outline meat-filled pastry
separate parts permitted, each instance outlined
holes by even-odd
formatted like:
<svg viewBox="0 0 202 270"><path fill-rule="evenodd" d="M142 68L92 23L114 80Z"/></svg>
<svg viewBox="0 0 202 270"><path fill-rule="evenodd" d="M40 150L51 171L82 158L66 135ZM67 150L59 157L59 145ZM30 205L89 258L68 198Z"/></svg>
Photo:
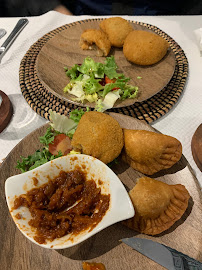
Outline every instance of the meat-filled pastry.
<svg viewBox="0 0 202 270"><path fill-rule="evenodd" d="M108 37L103 31L95 29L86 29L82 34L80 38L80 47L84 50L90 50L97 49L98 55L99 56L107 56L109 53L111 48L111 44L108 38Z"/></svg>
<svg viewBox="0 0 202 270"><path fill-rule="evenodd" d="M163 169L171 168L177 161L179 161L182 155L182 146L180 142L176 138L166 135L160 134L155 132L143 130L135 130L123 129L124 133L124 140L125 144L122 156L123 160L136 170L144 174L151 175Z"/></svg>
<svg viewBox="0 0 202 270"><path fill-rule="evenodd" d="M129 192L135 211L135 215L134 217L123 222L127 226L139 232L150 235L154 235L159 234L164 231L170 228L175 222L181 218L187 208L190 196L187 190L184 186L180 184L174 185L169 185L163 182L147 177L141 177L138 181L134 188Z"/></svg>
<svg viewBox="0 0 202 270"><path fill-rule="evenodd" d="M108 18L104 20L100 23L100 27L108 36L112 46L119 47L123 47L123 46L125 39L130 32L134 30L133 29L130 23L126 20L120 17L111 17L113 18Z"/></svg>

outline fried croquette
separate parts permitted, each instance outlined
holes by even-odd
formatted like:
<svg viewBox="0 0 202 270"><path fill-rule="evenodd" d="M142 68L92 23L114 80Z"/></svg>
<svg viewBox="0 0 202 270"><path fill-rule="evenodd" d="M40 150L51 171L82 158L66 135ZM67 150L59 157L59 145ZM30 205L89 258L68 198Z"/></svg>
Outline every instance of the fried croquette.
<svg viewBox="0 0 202 270"><path fill-rule="evenodd" d="M95 29L86 29L82 34L80 38L80 47L84 50L90 50L97 49L98 51L98 56L107 56L109 53L111 48L111 44L108 38L108 37L103 31Z"/></svg>
<svg viewBox="0 0 202 270"><path fill-rule="evenodd" d="M144 174L151 175L161 170L170 168L177 162L179 161L182 155L182 146L180 142L175 138L167 135L161 134L155 132L143 130L135 130L123 129L124 133L124 147L122 155L123 160L136 170Z"/></svg>
<svg viewBox="0 0 202 270"><path fill-rule="evenodd" d="M100 23L100 28L107 34L112 46L117 47L123 47L124 41L127 36L133 29L130 23L126 20L120 17L111 17L113 18L108 18L104 20Z"/></svg>
<svg viewBox="0 0 202 270"><path fill-rule="evenodd" d="M119 124L115 119L108 115L104 113L93 111L87 112L82 116L77 128L73 136L72 141L72 145L75 151L79 151L80 152L97 158L106 164L111 162L118 157L121 152L124 143L123 136L123 132Z"/></svg>
<svg viewBox="0 0 202 270"><path fill-rule="evenodd" d="M150 65L154 64L158 62L166 55L169 45L167 41L160 36L156 34L150 32L139 30L135 30L131 32L130 32L126 38L123 47L123 53L127 60L133 63L140 65Z"/></svg>

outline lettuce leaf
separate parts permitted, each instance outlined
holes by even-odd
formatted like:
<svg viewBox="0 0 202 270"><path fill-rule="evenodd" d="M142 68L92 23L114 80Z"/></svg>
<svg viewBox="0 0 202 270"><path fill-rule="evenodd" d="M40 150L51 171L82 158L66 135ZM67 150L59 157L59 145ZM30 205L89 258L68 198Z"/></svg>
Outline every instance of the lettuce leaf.
<svg viewBox="0 0 202 270"><path fill-rule="evenodd" d="M99 82L100 81L92 77L91 77L87 80L86 81L84 87L84 91L86 94L90 94L91 95L97 92L98 92L104 88Z"/></svg>
<svg viewBox="0 0 202 270"><path fill-rule="evenodd" d="M107 75L110 79L117 78L123 74L117 73L117 71L116 71L118 67L115 62L114 56L109 56L111 57L107 57L105 61L104 67L104 71L105 75Z"/></svg>
<svg viewBox="0 0 202 270"><path fill-rule="evenodd" d="M118 89L117 91L109 92L105 97L103 101L101 100L98 101L96 105L95 109L100 112L103 112L108 109L112 108L117 100L118 99L120 98L119 91Z"/></svg>
<svg viewBox="0 0 202 270"><path fill-rule="evenodd" d="M77 67L77 70L82 73L87 75L92 76L92 75L97 78L104 78L104 67L102 63L96 62L91 58L90 57L86 57L83 62L82 65Z"/></svg>
<svg viewBox="0 0 202 270"><path fill-rule="evenodd" d="M61 114L54 112L56 111L49 110L50 115L50 119L51 123L50 124L53 129L61 133L68 134L68 132L76 127L77 127L77 123L73 120L64 115L59 115Z"/></svg>
<svg viewBox="0 0 202 270"><path fill-rule="evenodd" d="M70 77L72 79L76 79L78 77L79 73L77 68L80 66L77 64L76 64L70 69L69 69L66 67L64 68L66 72L66 75Z"/></svg>
<svg viewBox="0 0 202 270"><path fill-rule="evenodd" d="M72 111L71 111L69 115L69 118L73 120L75 123L79 123L80 120L83 115L84 115L85 111L82 109L76 109ZM87 107L86 112L88 112L90 110L89 107Z"/></svg>

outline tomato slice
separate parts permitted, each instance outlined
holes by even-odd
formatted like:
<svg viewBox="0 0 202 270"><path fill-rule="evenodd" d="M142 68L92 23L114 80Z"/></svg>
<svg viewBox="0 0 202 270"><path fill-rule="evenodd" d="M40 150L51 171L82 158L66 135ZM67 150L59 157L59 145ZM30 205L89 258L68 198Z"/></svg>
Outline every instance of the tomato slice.
<svg viewBox="0 0 202 270"><path fill-rule="evenodd" d="M111 83L115 83L116 81L116 79L111 79L107 76L105 74L105 83L107 84ZM120 89L119 87L114 87L112 90L112 91Z"/></svg>
<svg viewBox="0 0 202 270"><path fill-rule="evenodd" d="M59 151L61 151L63 155L67 155L72 149L71 142L71 140L67 135L63 134L60 134L56 135L53 142L49 144L49 152L53 155L57 155Z"/></svg>
<svg viewBox="0 0 202 270"><path fill-rule="evenodd" d="M105 74L105 82L106 84L111 83L115 83L116 81L116 79L111 79L107 76Z"/></svg>

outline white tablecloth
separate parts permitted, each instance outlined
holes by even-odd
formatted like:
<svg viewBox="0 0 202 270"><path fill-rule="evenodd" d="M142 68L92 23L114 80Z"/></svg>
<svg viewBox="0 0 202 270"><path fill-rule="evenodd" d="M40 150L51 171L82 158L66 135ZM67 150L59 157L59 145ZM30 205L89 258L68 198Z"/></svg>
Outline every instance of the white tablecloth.
<svg viewBox="0 0 202 270"><path fill-rule="evenodd" d="M157 26L173 38L181 47L184 51L188 59L189 65L189 74L186 86L179 100L173 108L164 116L151 124L154 127L163 133L175 137L180 140L183 146L183 153L193 169L202 187L202 174L194 162L191 151L191 139L196 129L202 122L202 61L194 32L194 30L202 27L202 16L129 16L123 16L124 18L147 23ZM19 142L29 133L47 122L47 121L35 113L29 106L21 94L19 83L19 68L21 60L30 46L46 33L64 24L88 18L91 16L71 16L63 15L56 12L52 11L38 17L29 17L29 23L19 35L11 47L4 56L0 65L0 90L4 91L9 97L14 107L14 115L10 124L0 135L0 161L2 161L15 146ZM17 22L19 18L0 18L0 28L5 28L8 34L0 40L2 44Z"/></svg>

